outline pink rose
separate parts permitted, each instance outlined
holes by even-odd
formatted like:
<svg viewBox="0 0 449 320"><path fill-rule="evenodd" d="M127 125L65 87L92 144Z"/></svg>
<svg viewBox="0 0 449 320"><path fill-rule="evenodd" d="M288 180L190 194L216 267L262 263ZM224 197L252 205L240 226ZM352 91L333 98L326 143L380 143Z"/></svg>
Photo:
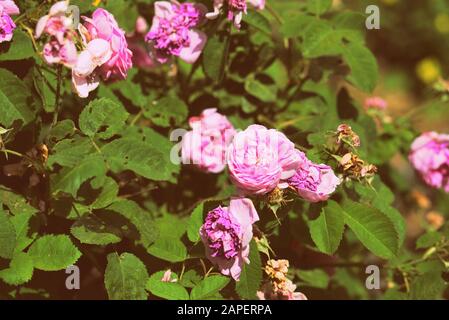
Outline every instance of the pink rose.
<svg viewBox="0 0 449 320"><path fill-rule="evenodd" d="M61 43L55 39L53 39L44 45L43 54L44 60L49 64L59 63L71 68L76 64L77 60L77 56L78 56L75 44L71 40L67 39L64 40L63 44L59 44Z"/></svg>
<svg viewBox="0 0 449 320"><path fill-rule="evenodd" d="M425 182L430 186L437 188L442 188L445 192L449 192L449 135L445 134L439 134L435 132L425 132L412 143L409 159L413 166L419 173Z"/></svg>
<svg viewBox="0 0 449 320"><path fill-rule="evenodd" d="M292 187L297 191L298 195L308 201L313 202L326 201L335 190L340 183L340 179L335 175L331 167L323 164L316 164L307 159L304 153L298 150L298 152L302 160L300 165L295 174L287 181L288 185Z"/></svg>
<svg viewBox="0 0 449 320"><path fill-rule="evenodd" d="M44 32L49 35L56 37L60 44L64 43L64 39L68 30L72 27L73 22L71 18L67 16L68 1L61 1L54 4L50 9L49 14L44 16L40 18L36 26L36 38L39 38Z"/></svg>
<svg viewBox="0 0 449 320"><path fill-rule="evenodd" d="M229 275L238 282L244 264L250 264L248 257L249 253L249 245L253 235L252 228L252 224L260 219L251 200L244 198L235 198L230 200L230 207L218 207L208 213L204 223L200 230L201 237L206 249L206 255L211 262L217 265L223 275Z"/></svg>
<svg viewBox="0 0 449 320"><path fill-rule="evenodd" d="M214 0L213 5L214 11L206 14L206 18L211 19L216 19L220 14L221 10L224 6L225 2L227 3L227 10L228 8L227 16L228 20L233 21L235 27L240 29L242 20L244 14L247 15L247 0ZM265 0L248 0L248 3L256 9L261 10L265 8Z"/></svg>
<svg viewBox="0 0 449 320"><path fill-rule="evenodd" d="M370 97L365 99L364 107L366 110L373 109L384 110L387 108L388 104L383 98L374 96L376 97Z"/></svg>
<svg viewBox="0 0 449 320"><path fill-rule="evenodd" d="M183 136L181 153L184 164L194 163L200 170L207 172L216 173L220 172L225 168L226 160L226 149L235 134L235 129L225 116L218 113L216 109L212 108L203 111L200 117L194 117L190 118L189 123L192 129Z"/></svg>
<svg viewBox="0 0 449 320"><path fill-rule="evenodd" d="M155 4L155 15L153 19L152 25L146 37L152 48L152 53L157 61L161 63L166 63L171 56L177 56L186 62L192 64L198 59L204 47L207 40L206 34L194 28L200 24L205 9L201 4L183 3L181 4L164 1L157 1Z"/></svg>
<svg viewBox="0 0 449 320"><path fill-rule="evenodd" d="M5 1L0 1L0 43L4 42L11 41L16 26L11 17L11 15L16 15L20 13L19 9L12 0L7 0Z"/></svg>
<svg viewBox="0 0 449 320"><path fill-rule="evenodd" d="M86 49L79 54L76 64L72 70L72 83L75 90L78 95L83 98L88 97L89 93L97 88L100 82L98 68L111 59L112 51L110 45L106 40L100 39L94 39L87 44Z"/></svg>
<svg viewBox="0 0 449 320"><path fill-rule="evenodd" d="M84 26L88 33L82 32L86 42L95 39L101 39L108 42L112 53L110 59L101 65L99 73L104 80L113 79L126 79L128 70L132 67L132 53L128 48L128 46L124 31L120 28L112 14L101 8L94 10L91 18L84 17L85 22Z"/></svg>
<svg viewBox="0 0 449 320"><path fill-rule="evenodd" d="M301 159L300 154L296 152L295 145L282 133L273 129L268 129L260 125L251 125L246 130L236 134L233 141L228 149L227 161L231 179L241 192L245 194L264 194L269 192L278 186L281 182L293 176L301 163Z"/></svg>

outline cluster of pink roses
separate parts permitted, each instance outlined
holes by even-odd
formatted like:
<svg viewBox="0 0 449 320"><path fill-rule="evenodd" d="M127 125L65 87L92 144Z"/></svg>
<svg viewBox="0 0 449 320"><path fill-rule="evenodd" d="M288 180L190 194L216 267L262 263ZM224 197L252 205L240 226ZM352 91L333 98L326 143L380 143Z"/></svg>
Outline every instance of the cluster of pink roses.
<svg viewBox="0 0 449 320"><path fill-rule="evenodd" d="M419 136L413 143L411 147L411 151L409 157L411 163L426 183L430 186L436 188L442 188L445 192L449 192L449 135L445 134L439 134L435 132L426 132Z"/></svg>
<svg viewBox="0 0 449 320"><path fill-rule="evenodd" d="M223 274L229 275L238 280L243 264L248 262L248 246L252 236L252 224L258 220L258 215L250 199L243 197L251 195L264 195L278 188L282 189L289 188L295 190L300 197L311 202L325 201L334 192L340 181L329 166L322 164L316 164L311 161L282 133L273 129L268 129L260 125L251 125L245 130L237 133L226 117L220 114L214 109L205 109L200 117L192 117L189 122L192 129L183 136L181 153L183 163L188 164L192 163L199 169L205 172L217 173L223 170L227 165L231 180L238 189L239 197L232 199L229 208L218 207L207 214L206 220L200 231L202 239L206 248L206 254L213 263L218 265Z"/></svg>
<svg viewBox="0 0 449 320"><path fill-rule="evenodd" d="M126 78L128 70L132 67L133 61L140 67L151 67L158 63L167 63L172 56L176 56L189 63L196 62L205 46L207 39L206 34L197 29L205 18L216 18L224 5L224 0L214 2L214 12L206 15L207 9L202 4L161 1L156 1L154 5L155 13L149 32L143 37L147 27L145 20L141 16L136 23L136 32L127 38L124 31L120 28L112 14L105 10L100 8L94 11L91 17L82 17L83 21L78 27L73 25L73 19L68 15L69 1L65 0L54 4L47 15L41 17L36 26L36 39L44 34L48 35L48 40L43 49L43 58L49 64L60 64L64 65L72 70L72 81L74 89L79 96L85 98L98 87L100 80L118 80ZM13 1L0 1L0 42L10 40L15 26L9 15L19 13ZM239 27L243 15L247 10L247 0L229 0L225 3L228 10L228 19L233 20L235 25ZM263 9L265 5L265 0L248 0L257 9ZM148 43L148 48L141 44L143 38ZM77 45L82 48L82 52L77 52ZM76 43L77 38L81 38L81 43ZM128 48L128 39L130 43ZM133 60L133 51L135 55Z"/></svg>
<svg viewBox="0 0 449 320"><path fill-rule="evenodd" d="M16 4L11 0L0 0L0 43L4 42L11 41L16 26L14 22L11 17L11 15L19 15L20 11Z"/></svg>
<svg viewBox="0 0 449 320"><path fill-rule="evenodd" d="M80 97L87 97L89 93L98 87L101 78L105 80L114 80L126 78L127 72L132 66L132 53L128 48L124 31L120 29L114 17L107 11L100 8L94 11L91 18L83 17L84 23L77 27L82 40L83 50L78 54L75 43L76 35L72 18L68 16L68 1L60 1L52 6L48 15L41 17L36 26L36 37L38 38L44 33L49 36L49 40L44 46L43 55L46 62L50 64L56 63L64 65L72 69L72 81L74 89Z"/></svg>

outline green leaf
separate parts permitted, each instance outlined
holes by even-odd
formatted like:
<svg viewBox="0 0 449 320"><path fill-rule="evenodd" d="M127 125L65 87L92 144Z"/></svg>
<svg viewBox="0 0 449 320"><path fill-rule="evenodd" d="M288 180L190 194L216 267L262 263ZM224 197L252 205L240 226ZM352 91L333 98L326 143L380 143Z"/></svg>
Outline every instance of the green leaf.
<svg viewBox="0 0 449 320"><path fill-rule="evenodd" d="M372 92L377 84L378 74L378 68L376 59L372 52L362 44L358 43L348 43L339 47L341 47L343 58L351 70L351 74L348 76L348 80L359 89L368 92Z"/></svg>
<svg viewBox="0 0 449 320"><path fill-rule="evenodd" d="M341 212L342 210L336 201L329 200L327 206L323 208L319 217L315 220L308 222L310 232L313 240L318 249L322 252L331 255L337 250L342 238L344 230L344 218Z"/></svg>
<svg viewBox="0 0 449 320"><path fill-rule="evenodd" d="M31 122L35 118L34 110L30 109L31 101L32 98L29 90L23 82L19 78L9 71L5 69L0 69L0 104L2 107L0 114L0 124L7 128L12 126L14 121L19 120L25 125Z"/></svg>
<svg viewBox="0 0 449 320"><path fill-rule="evenodd" d="M409 299L414 300L431 300L442 299L442 295L447 285L441 276L441 271L430 271L415 278L411 283L410 288Z"/></svg>
<svg viewBox="0 0 449 320"><path fill-rule="evenodd" d="M9 268L0 271L0 278L7 284L16 286L21 285L31 280L33 274L34 268L33 261L30 256L26 253L20 252L14 253L14 255L10 263Z"/></svg>
<svg viewBox="0 0 449 320"><path fill-rule="evenodd" d="M144 116L152 120L153 123L159 126L163 127L167 127L179 125L183 123L187 117L188 113L188 107L184 102L174 95L171 95L164 97L159 100L154 102L145 108Z"/></svg>
<svg viewBox="0 0 449 320"><path fill-rule="evenodd" d="M117 243L121 241L120 230L118 230L111 225L108 220L103 217L91 214L93 215L87 215L82 217L78 220L72 225L71 230L72 235L80 241L80 242L85 244L102 245Z"/></svg>
<svg viewBox="0 0 449 320"><path fill-rule="evenodd" d="M228 34L224 34L220 35L216 33L208 39L207 43L203 51L202 58L202 62L203 69L205 74L215 82L220 82L223 78L228 58L229 50L230 38Z"/></svg>
<svg viewBox="0 0 449 320"><path fill-rule="evenodd" d="M325 289L328 287L329 283L329 278L328 274L324 271L320 269L314 269L312 270L299 270L297 273L298 278L299 278L304 282L303 285L316 288Z"/></svg>
<svg viewBox="0 0 449 320"><path fill-rule="evenodd" d="M37 212L38 210L30 205L25 198L21 195L17 194L10 190L4 187L0 188L0 202L7 206L9 210L13 215L17 215L23 213L28 213L33 214Z"/></svg>
<svg viewBox="0 0 449 320"><path fill-rule="evenodd" d="M193 288L189 297L193 300L203 300L215 295L219 293L219 291L223 289L230 281L230 279L221 275L214 275L206 278L199 282L198 285Z"/></svg>
<svg viewBox="0 0 449 320"><path fill-rule="evenodd" d="M91 137L97 136L102 139L108 139L121 131L129 115L122 105L118 104L107 98L101 98L92 101L84 108L79 118L79 125L82 132Z"/></svg>
<svg viewBox="0 0 449 320"><path fill-rule="evenodd" d="M104 276L105 286L110 300L147 300L147 295L145 291L145 285L148 280L148 273L146 268L142 261L134 255L130 253L122 253L120 256L116 253L112 253L107 256L107 261L108 261Z"/></svg>
<svg viewBox="0 0 449 320"><path fill-rule="evenodd" d="M357 12L348 11L346 12L342 12L336 15L333 19L333 24L335 28L339 33L342 37L350 41L359 42L364 42L364 34L366 17L362 14Z"/></svg>
<svg viewBox="0 0 449 320"><path fill-rule="evenodd" d="M103 154L111 165L111 169L115 172L126 170L130 170L141 176L152 180L161 181L173 180L173 173L177 171L177 166L170 161L170 153L165 149L158 148L158 141L149 141L146 139L134 137L125 137L113 141L105 145L102 149Z"/></svg>
<svg viewBox="0 0 449 320"><path fill-rule="evenodd" d="M2 43L0 46L0 61L5 61L20 60L32 57L35 53L30 38L26 33L19 29L15 29L13 37L10 43Z"/></svg>
<svg viewBox="0 0 449 320"><path fill-rule="evenodd" d="M432 247L442 239L442 235L440 233L433 231L431 231L424 234L417 239L416 245L416 249L422 249Z"/></svg>
<svg viewBox="0 0 449 320"><path fill-rule="evenodd" d="M25 211L17 214L11 217L10 220L14 227L16 232L16 242L14 251L17 252L23 250L30 245L35 238L36 234L29 235L30 227L30 219L33 217L34 213Z"/></svg>
<svg viewBox="0 0 449 320"><path fill-rule="evenodd" d="M189 300L189 295L187 291L183 286L176 282L163 282L161 279L163 278L165 271L160 271L153 274L149 279L146 285L146 289L154 295L165 299L172 300Z"/></svg>
<svg viewBox="0 0 449 320"><path fill-rule="evenodd" d="M31 246L28 251L29 256L33 259L33 263L36 269L47 271L56 271L64 269L71 265L75 264L80 257L81 253L67 235L46 235L37 239Z"/></svg>
<svg viewBox="0 0 449 320"><path fill-rule="evenodd" d="M202 202L197 206L196 206L189 218L187 222L187 233L188 239L192 242L197 243L200 239L200 234L199 232L201 227L203 223L204 202Z"/></svg>
<svg viewBox="0 0 449 320"><path fill-rule="evenodd" d="M60 121L53 127L49 133L48 137L48 141L55 143L67 137L72 136L75 132L76 129L73 121L69 119L65 119L61 121Z"/></svg>
<svg viewBox="0 0 449 320"><path fill-rule="evenodd" d="M269 21L264 15L259 12L255 10L249 10L247 15L245 17L244 21L251 26L261 31L265 34L267 35L271 35L272 31L272 29Z"/></svg>
<svg viewBox="0 0 449 320"><path fill-rule="evenodd" d="M252 76L249 76L245 81L245 90L250 94L263 102L273 102L277 99L276 90L274 90L270 87L261 83Z"/></svg>
<svg viewBox="0 0 449 320"><path fill-rule="evenodd" d="M76 198L77 193L82 183L93 177L104 177L106 173L106 166L102 157L98 155L93 155L83 159L83 160L73 167L69 168L64 168L56 175L51 178L51 190L54 195L61 191L69 194Z"/></svg>
<svg viewBox="0 0 449 320"><path fill-rule="evenodd" d="M54 164L58 164L64 167L74 167L90 154L95 153L94 147L89 139L85 137L76 136L71 139L65 139L58 142L52 149L47 162L48 167L52 168Z"/></svg>
<svg viewBox="0 0 449 320"><path fill-rule="evenodd" d="M187 251L186 247L181 240L168 236L161 235L147 250L150 254L158 258L171 262L179 262L184 261L187 257Z"/></svg>
<svg viewBox="0 0 449 320"><path fill-rule="evenodd" d="M10 220L9 215L2 210L0 205L0 257L8 259L12 258L13 253L16 245L16 232L14 226ZM1 206L1 201L0 204Z"/></svg>
<svg viewBox="0 0 449 320"><path fill-rule="evenodd" d="M332 6L332 0L307 0L307 9L309 12L314 14L318 16L323 14L327 12Z"/></svg>
<svg viewBox="0 0 449 320"><path fill-rule="evenodd" d="M144 210L136 203L132 201L128 200L119 200L107 207L107 210L113 211L118 213L129 220L135 226L138 231L140 235L140 241L146 249L153 243L158 236L159 232L150 213Z"/></svg>
<svg viewBox="0 0 449 320"><path fill-rule="evenodd" d="M365 247L378 256L384 258L389 259L394 257L398 249L398 245L399 241L398 234L392 221L383 213L379 210L371 206L357 203L347 200L343 204L343 213L346 224L349 226Z"/></svg>
<svg viewBox="0 0 449 320"><path fill-rule="evenodd" d="M37 93L40 96L44 110L47 112L53 112L55 108L56 93L57 83L57 72L52 72L42 67L36 66L33 70L33 83Z"/></svg>
<svg viewBox="0 0 449 320"><path fill-rule="evenodd" d="M90 204L90 207L94 209L98 209L106 207L113 203L117 198L119 190L119 186L113 178L107 177L103 180L101 176L100 179L95 178L91 182L91 184L94 189L101 188L101 192L98 194L93 203Z"/></svg>
<svg viewBox="0 0 449 320"><path fill-rule="evenodd" d="M315 21L309 24L304 31L302 48L303 54L305 58L315 58L321 56L329 56L336 55L340 54L341 50L341 39L336 31L326 22L321 20L319 21Z"/></svg>
<svg viewBox="0 0 449 320"><path fill-rule="evenodd" d="M262 280L262 266L260 256L256 242L253 239L250 244L250 251L249 256L250 264L244 264L239 280L236 284L236 291L242 299L256 299L256 293L260 288Z"/></svg>
<svg viewBox="0 0 449 320"><path fill-rule="evenodd" d="M303 13L296 13L286 18L283 24L280 28L280 31L284 37L289 38L293 38L297 37L302 36L304 31L305 31L307 26L311 24L312 22L316 21L315 18L310 16Z"/></svg>

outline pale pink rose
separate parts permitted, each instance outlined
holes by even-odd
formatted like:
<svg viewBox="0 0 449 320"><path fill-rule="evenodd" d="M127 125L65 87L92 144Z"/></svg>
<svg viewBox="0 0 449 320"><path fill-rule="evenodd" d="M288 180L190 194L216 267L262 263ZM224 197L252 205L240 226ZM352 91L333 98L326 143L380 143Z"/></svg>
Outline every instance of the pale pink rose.
<svg viewBox="0 0 449 320"><path fill-rule="evenodd" d="M443 189L445 192L449 192L449 135L445 134L439 134L435 132L427 132L416 138L411 147L411 151L409 157L411 163L426 183L430 186Z"/></svg>
<svg viewBox="0 0 449 320"><path fill-rule="evenodd" d="M218 207L208 213L204 223L200 230L200 234L206 250L206 255L211 262L217 265L222 274L229 275L238 282L244 263L249 264L249 245L253 235L252 228L252 224L259 220L257 212L251 200L246 198L232 198L229 207Z"/></svg>
<svg viewBox="0 0 449 320"><path fill-rule="evenodd" d="M288 185L292 187L297 191L298 195L308 201L313 202L326 201L335 190L340 183L340 179L335 175L331 167L323 164L316 164L306 158L305 154L298 150L301 159L301 163L295 174L287 180Z"/></svg>
<svg viewBox="0 0 449 320"><path fill-rule="evenodd" d="M55 39L50 41L44 45L43 54L44 60L49 64L59 64L59 63L71 68L76 64L77 60L77 56L78 56L75 44L69 39L65 39L62 45Z"/></svg>
<svg viewBox="0 0 449 320"><path fill-rule="evenodd" d="M166 63L172 55L179 57L186 62L192 64L198 59L207 41L207 37L205 33L195 29L200 23L205 12L205 8L202 4L184 3L179 4L175 2L171 3L166 1L155 1L155 13L150 30L146 36L146 40L151 46L151 51L155 59L160 63Z"/></svg>
<svg viewBox="0 0 449 320"><path fill-rule="evenodd" d="M188 164L192 163L197 166L200 170L207 172L216 173L220 172L226 167L226 149L233 137L236 131L232 125L225 116L220 114L214 107L209 109L205 109L199 117L190 117L189 123L192 130L188 132L183 136L181 154L183 163Z"/></svg>
<svg viewBox="0 0 449 320"><path fill-rule="evenodd" d="M295 149L295 145L282 133L273 129L268 129L260 125L251 125L246 130L236 134L228 149L227 161L230 175L232 181L243 194L264 194L271 191L283 182L294 175L300 164L302 159Z"/></svg>
<svg viewBox="0 0 449 320"><path fill-rule="evenodd" d="M86 49L79 54L76 64L72 70L72 83L76 92L80 97L85 98L89 95L89 93L97 88L99 84L99 80L98 67L101 66L111 58L112 52L110 45L106 40L100 39L94 39L88 43Z"/></svg>
<svg viewBox="0 0 449 320"><path fill-rule="evenodd" d="M94 10L91 18L83 17L85 21L84 28L80 29L85 40L87 42L94 39L101 39L108 42L112 53L109 59L101 65L99 73L104 80L113 79L111 80L126 79L128 70L132 67L132 53L128 46L124 31L120 28L112 14L101 8Z"/></svg>
<svg viewBox="0 0 449 320"><path fill-rule="evenodd" d="M386 109L388 105L387 101L380 97L375 96L373 97L369 97L365 99L364 108L367 110L371 109L384 110Z"/></svg>
<svg viewBox="0 0 449 320"><path fill-rule="evenodd" d="M228 11L227 16L228 20L233 21L235 27L240 29L243 16L247 14L247 0L214 0L213 5L214 11L206 14L206 18L211 19L216 19L220 14L226 2ZM265 8L265 0L248 0L248 3L256 9L261 10Z"/></svg>
<svg viewBox="0 0 449 320"><path fill-rule="evenodd" d="M64 43L64 39L67 35L66 34L70 29L72 27L73 21L70 17L67 16L67 12L69 1L61 1L54 4L50 9L49 14L44 16L40 18L36 26L35 34L38 39L44 32L49 35L56 37L60 44Z"/></svg>
<svg viewBox="0 0 449 320"><path fill-rule="evenodd" d="M0 13L5 13L9 15L16 15L20 14L20 11L14 1L10 0L0 0Z"/></svg>

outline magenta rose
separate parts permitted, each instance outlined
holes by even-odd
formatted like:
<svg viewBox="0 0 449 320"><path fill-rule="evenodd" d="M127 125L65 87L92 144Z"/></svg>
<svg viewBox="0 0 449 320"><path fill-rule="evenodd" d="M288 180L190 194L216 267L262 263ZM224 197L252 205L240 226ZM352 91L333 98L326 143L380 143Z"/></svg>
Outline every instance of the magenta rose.
<svg viewBox="0 0 449 320"><path fill-rule="evenodd" d="M101 65L99 72L104 80L113 79L111 80L126 79L128 70L132 67L132 53L128 48L128 46L124 31L119 27L113 15L101 8L94 10L91 18L84 17L85 22L84 26L87 30L88 33L86 42L89 42L93 39L102 39L106 41L110 44L110 48L112 52L111 56L108 61Z"/></svg>
<svg viewBox="0 0 449 320"><path fill-rule="evenodd" d="M183 136L181 154L183 163L188 164L192 163L197 166L200 170L207 172L216 173L220 172L225 168L226 162L226 149L236 132L232 125L225 116L218 113L216 109L212 108L203 111L200 117L193 117L189 119L189 123L192 129Z"/></svg>
<svg viewBox="0 0 449 320"><path fill-rule="evenodd" d="M240 191L244 194L264 194L269 192L278 186L281 182L293 176L298 168L302 160L293 143L282 133L273 129L268 129L260 125L251 125L246 130L236 134L228 149L227 161L231 179Z"/></svg>
<svg viewBox="0 0 449 320"><path fill-rule="evenodd" d="M184 3L181 4L164 1L156 1L154 5L155 7L155 13L150 30L146 36L146 40L151 45L154 58L160 63L166 63L172 55L179 57L186 62L192 64L198 59L204 47L207 40L206 34L200 31L195 29L200 23L205 10L204 6L200 4Z"/></svg>
<svg viewBox="0 0 449 320"><path fill-rule="evenodd" d="M300 165L295 174L291 178L287 180L288 185L292 187L297 191L298 195L308 201L313 202L326 201L335 190L340 183L340 179L335 175L331 167L323 164L316 164L306 158L305 154L299 150L297 151L302 160Z"/></svg>
<svg viewBox="0 0 449 320"><path fill-rule="evenodd" d="M9 0L0 1L0 43L8 41L11 41L16 26L11 17L11 15L16 15L20 13L18 8L13 1Z"/></svg>
<svg viewBox="0 0 449 320"><path fill-rule="evenodd" d="M238 282L244 264L250 264L248 257L249 253L249 245L253 235L252 228L252 224L259 220L256 210L251 200L246 198L232 198L229 207L218 207L208 213L204 223L200 230L201 237L206 249L206 255L211 262L217 265L222 274L229 275Z"/></svg>
<svg viewBox="0 0 449 320"><path fill-rule="evenodd" d="M435 132L425 132L412 143L409 159L414 168L418 171L423 180L430 186L437 188L442 188L445 192L449 192L449 135L445 134L439 134Z"/></svg>

